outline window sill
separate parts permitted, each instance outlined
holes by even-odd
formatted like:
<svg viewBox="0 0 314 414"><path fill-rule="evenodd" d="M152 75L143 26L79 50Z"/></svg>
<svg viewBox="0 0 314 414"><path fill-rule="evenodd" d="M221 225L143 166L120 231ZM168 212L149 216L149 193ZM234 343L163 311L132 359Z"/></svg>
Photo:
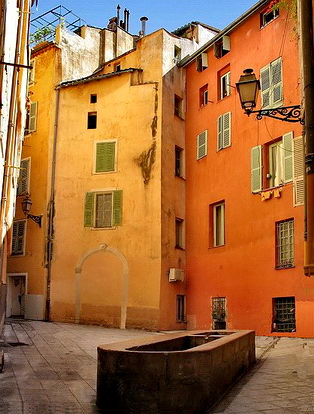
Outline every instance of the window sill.
<svg viewBox="0 0 314 414"><path fill-rule="evenodd" d="M176 245L175 244L175 249L181 250L184 251L185 249L186 248Z"/></svg>
<svg viewBox="0 0 314 414"><path fill-rule="evenodd" d="M223 245L215 246L210 246L209 245L208 250L214 249L221 248L226 246L226 244L221 244Z"/></svg>
<svg viewBox="0 0 314 414"><path fill-rule="evenodd" d="M275 270L283 270L295 268L295 265L289 265L285 266L275 266Z"/></svg>
<svg viewBox="0 0 314 414"><path fill-rule="evenodd" d="M225 100L227 98L231 96L231 92L230 94L218 99L217 102L218 103Z"/></svg>
<svg viewBox="0 0 314 414"><path fill-rule="evenodd" d="M175 115L174 113L175 117L179 118L179 119L184 121L185 120L183 116L183 115L175 113Z"/></svg>
<svg viewBox="0 0 314 414"><path fill-rule="evenodd" d="M279 14L278 16L274 17L272 20L265 24L261 26L260 25L260 30L261 30L268 26L275 20L279 18Z"/></svg>
<svg viewBox="0 0 314 414"><path fill-rule="evenodd" d="M175 175L175 177L181 180L186 181L186 178L180 175Z"/></svg>
<svg viewBox="0 0 314 414"><path fill-rule="evenodd" d="M176 323L181 324L187 324L187 320L176 320Z"/></svg>
<svg viewBox="0 0 314 414"><path fill-rule="evenodd" d="M111 230L116 230L117 228L117 226L112 226L114 227L105 227L101 228L101 227L98 228L94 227L90 227L90 230L93 231ZM87 226L86 228L88 228Z"/></svg>

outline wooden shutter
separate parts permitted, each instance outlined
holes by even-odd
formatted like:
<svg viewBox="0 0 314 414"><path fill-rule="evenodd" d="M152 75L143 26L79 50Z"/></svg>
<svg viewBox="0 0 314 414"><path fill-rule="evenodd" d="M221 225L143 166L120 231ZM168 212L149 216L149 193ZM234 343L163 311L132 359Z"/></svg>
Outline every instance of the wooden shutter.
<svg viewBox="0 0 314 414"><path fill-rule="evenodd" d="M259 146L253 147L251 150L251 190L253 193L260 192L262 189L262 147L260 144Z"/></svg>
<svg viewBox="0 0 314 414"><path fill-rule="evenodd" d="M98 228L105 228L112 227L112 194L111 192L109 193L96 193L95 195L96 199L95 214L95 227Z"/></svg>
<svg viewBox="0 0 314 414"><path fill-rule="evenodd" d="M286 183L292 181L293 177L293 132L289 132L289 133L283 135L283 147L284 169L284 182Z"/></svg>
<svg viewBox="0 0 314 414"><path fill-rule="evenodd" d="M304 183L304 148L303 137L301 136L293 139L293 174L294 194L294 198L293 202L294 206L303 205L304 203L305 186Z"/></svg>
<svg viewBox="0 0 314 414"><path fill-rule="evenodd" d="M197 136L197 160L206 156L207 154L207 130L205 130Z"/></svg>
<svg viewBox="0 0 314 414"><path fill-rule="evenodd" d="M223 148L225 148L231 145L231 112L230 112L223 114Z"/></svg>
<svg viewBox="0 0 314 414"><path fill-rule="evenodd" d="M21 195L25 194L29 192L29 184L30 164L30 158L29 158L21 160L20 169L20 171L17 183L18 184L17 195Z"/></svg>
<svg viewBox="0 0 314 414"><path fill-rule="evenodd" d="M29 131L27 132L32 132L36 131L37 121L37 102L32 102L30 106L29 121Z"/></svg>
<svg viewBox="0 0 314 414"><path fill-rule="evenodd" d="M24 241L25 235L26 221L24 220L20 220L22 221L17 221L13 223L12 242L12 255L20 255L24 254Z"/></svg>
<svg viewBox="0 0 314 414"><path fill-rule="evenodd" d="M223 147L223 115L222 115L218 117L217 122L217 150L221 150Z"/></svg>
<svg viewBox="0 0 314 414"><path fill-rule="evenodd" d="M275 61L271 63L270 67L271 81L271 90L270 103L276 105L281 104L282 100L282 62L281 58L280 58Z"/></svg>
<svg viewBox="0 0 314 414"><path fill-rule="evenodd" d="M262 108L267 108L270 104L270 65L268 65L261 69L260 75L261 85L261 90Z"/></svg>
<svg viewBox="0 0 314 414"><path fill-rule="evenodd" d="M230 37L228 36L223 36L222 41L223 50L228 51L232 50L231 49L230 44Z"/></svg>
<svg viewBox="0 0 314 414"><path fill-rule="evenodd" d="M122 224L122 207L123 195L123 191L121 190L117 190L113 192L113 226L121 226Z"/></svg>
<svg viewBox="0 0 314 414"><path fill-rule="evenodd" d="M95 172L97 173L102 172L106 172L115 171L115 147L116 143L114 142L98 142L100 143L96 143L96 163Z"/></svg>
<svg viewBox="0 0 314 414"><path fill-rule="evenodd" d="M230 94L230 70L226 75L226 93L228 97Z"/></svg>
<svg viewBox="0 0 314 414"><path fill-rule="evenodd" d="M208 66L208 57L207 53L203 53L201 54L202 68L203 70L207 68Z"/></svg>
<svg viewBox="0 0 314 414"><path fill-rule="evenodd" d="M94 193L90 192L87 192L85 197L84 216L84 227L93 227L94 209Z"/></svg>

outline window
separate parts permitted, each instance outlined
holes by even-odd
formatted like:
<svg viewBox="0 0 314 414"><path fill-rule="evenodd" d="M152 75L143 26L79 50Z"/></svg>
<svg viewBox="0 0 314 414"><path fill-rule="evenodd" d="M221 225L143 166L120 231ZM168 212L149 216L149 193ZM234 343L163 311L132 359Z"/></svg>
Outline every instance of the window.
<svg viewBox="0 0 314 414"><path fill-rule="evenodd" d="M88 112L88 117L87 128L90 129L96 129L97 125L97 112Z"/></svg>
<svg viewBox="0 0 314 414"><path fill-rule="evenodd" d="M95 157L95 166L94 173L114 172L116 168L116 141L105 141L103 142L96 142Z"/></svg>
<svg viewBox="0 0 314 414"><path fill-rule="evenodd" d="M115 190L117 191L96 192L92 192L86 193L85 199L84 222L84 227L105 228L109 228L122 225L122 201L123 195L121 190Z"/></svg>
<svg viewBox="0 0 314 414"><path fill-rule="evenodd" d="M230 71L220 77L220 94L219 99L222 99L230 95Z"/></svg>
<svg viewBox="0 0 314 414"><path fill-rule="evenodd" d="M182 148L175 146L175 176L179 177L183 177L183 171L184 163L183 154L184 152Z"/></svg>
<svg viewBox="0 0 314 414"><path fill-rule="evenodd" d="M200 107L202 107L208 103L209 102L208 97L208 83L201 88L200 89L199 93L200 103Z"/></svg>
<svg viewBox="0 0 314 414"><path fill-rule="evenodd" d="M205 130L197 136L197 160L198 160L206 156L207 154L207 130Z"/></svg>
<svg viewBox="0 0 314 414"><path fill-rule="evenodd" d="M266 161L266 174L264 179L266 184L266 188L271 188L293 181L293 162L294 158L293 133L291 132L283 135L282 139L265 145L264 148L264 155L262 146L256 146L251 149L251 188L253 193L262 191L263 185L263 178L262 174L263 166L263 154Z"/></svg>
<svg viewBox="0 0 314 414"><path fill-rule="evenodd" d="M197 71L201 72L208 68L208 57L207 53L202 53L196 57L196 63Z"/></svg>
<svg viewBox="0 0 314 414"><path fill-rule="evenodd" d="M12 256L20 256L25 254L25 244L26 224L26 220L21 220L13 222L12 247Z"/></svg>
<svg viewBox="0 0 314 414"><path fill-rule="evenodd" d="M91 94L90 97L90 103L97 103L97 94Z"/></svg>
<svg viewBox="0 0 314 414"><path fill-rule="evenodd" d="M183 249L184 246L183 241L183 223L184 223L183 219L179 218L176 218L175 221L175 247L178 248Z"/></svg>
<svg viewBox="0 0 314 414"><path fill-rule="evenodd" d="M262 108L269 108L281 106L283 102L282 89L282 59L280 58L262 68L260 72L261 88Z"/></svg>
<svg viewBox="0 0 314 414"><path fill-rule="evenodd" d="M181 59L181 48L177 46L174 46L174 60L176 63L180 61Z"/></svg>
<svg viewBox="0 0 314 414"><path fill-rule="evenodd" d="M269 9L268 7L268 9L261 13L260 16L260 25L261 29L263 27L279 16L279 8L273 9Z"/></svg>
<svg viewBox="0 0 314 414"><path fill-rule="evenodd" d="M276 223L276 268L279 269L293 267L294 265L294 222L293 218L288 220L282 221Z"/></svg>
<svg viewBox="0 0 314 414"><path fill-rule="evenodd" d="M183 116L183 99L176 95L174 97L174 111L175 115L176 115L182 118Z"/></svg>
<svg viewBox="0 0 314 414"><path fill-rule="evenodd" d="M217 127L218 131L217 136L217 149L218 151L227 147L231 146L231 112L228 112L218 117L217 122Z"/></svg>
<svg viewBox="0 0 314 414"><path fill-rule="evenodd" d="M35 60L33 59L29 61L31 62L30 63L31 69L29 69L28 76L28 84L31 85L34 83L35 75Z"/></svg>
<svg viewBox="0 0 314 414"><path fill-rule="evenodd" d="M185 295L177 295L176 298L176 318L178 322L186 322L186 299Z"/></svg>
<svg viewBox="0 0 314 414"><path fill-rule="evenodd" d="M213 297L212 300L212 313L213 329L225 329L227 328L226 319L226 298L224 297Z"/></svg>
<svg viewBox="0 0 314 414"><path fill-rule="evenodd" d="M224 56L231 50L230 45L230 37L228 36L223 36L222 38L217 41L214 45L214 54L216 58L221 58Z"/></svg>
<svg viewBox="0 0 314 414"><path fill-rule="evenodd" d="M26 116L26 120L25 133L28 134L33 132L36 131L37 123L37 102L31 102L30 105L29 109Z"/></svg>
<svg viewBox="0 0 314 414"><path fill-rule="evenodd" d="M17 182L18 186L17 191L17 196L24 195L29 192L30 169L30 158L26 158L21 160L19 177L18 178Z"/></svg>
<svg viewBox="0 0 314 414"><path fill-rule="evenodd" d="M213 247L218 247L224 245L225 245L225 201L215 204L212 205L212 218L213 238Z"/></svg>
<svg viewBox="0 0 314 414"><path fill-rule="evenodd" d="M273 332L296 332L295 306L295 297L279 297L273 299Z"/></svg>

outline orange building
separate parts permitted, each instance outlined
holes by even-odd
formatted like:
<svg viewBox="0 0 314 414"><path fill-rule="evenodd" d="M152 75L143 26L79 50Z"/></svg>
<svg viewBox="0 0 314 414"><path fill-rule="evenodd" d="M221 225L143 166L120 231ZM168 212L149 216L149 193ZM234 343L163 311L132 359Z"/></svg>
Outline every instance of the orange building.
<svg viewBox="0 0 314 414"><path fill-rule="evenodd" d="M183 64L187 69L186 158L187 197L186 222L187 281L188 287L187 316L189 329L227 328L232 329L254 329L258 335L314 336L314 279L304 276L303 267L304 198L303 168L304 164L302 130L300 123L283 122L266 117L259 121L252 114L249 118L243 113L235 86L244 69L252 68L261 82L261 92L256 108L271 108L300 104L301 84L298 56L298 43L295 28L297 21L284 9L271 10L267 1L261 1L218 34Z"/></svg>

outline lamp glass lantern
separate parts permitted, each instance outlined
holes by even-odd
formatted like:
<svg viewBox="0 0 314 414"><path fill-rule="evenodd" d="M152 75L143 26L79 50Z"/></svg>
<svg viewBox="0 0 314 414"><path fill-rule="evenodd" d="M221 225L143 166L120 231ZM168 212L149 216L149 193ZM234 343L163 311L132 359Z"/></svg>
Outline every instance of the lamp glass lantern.
<svg viewBox="0 0 314 414"><path fill-rule="evenodd" d="M26 195L26 197L22 200L21 204L22 210L25 215L28 215L31 209L33 203L32 202L28 195Z"/></svg>
<svg viewBox="0 0 314 414"><path fill-rule="evenodd" d="M239 81L236 85L239 95L241 103L242 108L249 114L255 108L259 90L260 90L260 81L256 77L252 69L245 69L240 77Z"/></svg>

